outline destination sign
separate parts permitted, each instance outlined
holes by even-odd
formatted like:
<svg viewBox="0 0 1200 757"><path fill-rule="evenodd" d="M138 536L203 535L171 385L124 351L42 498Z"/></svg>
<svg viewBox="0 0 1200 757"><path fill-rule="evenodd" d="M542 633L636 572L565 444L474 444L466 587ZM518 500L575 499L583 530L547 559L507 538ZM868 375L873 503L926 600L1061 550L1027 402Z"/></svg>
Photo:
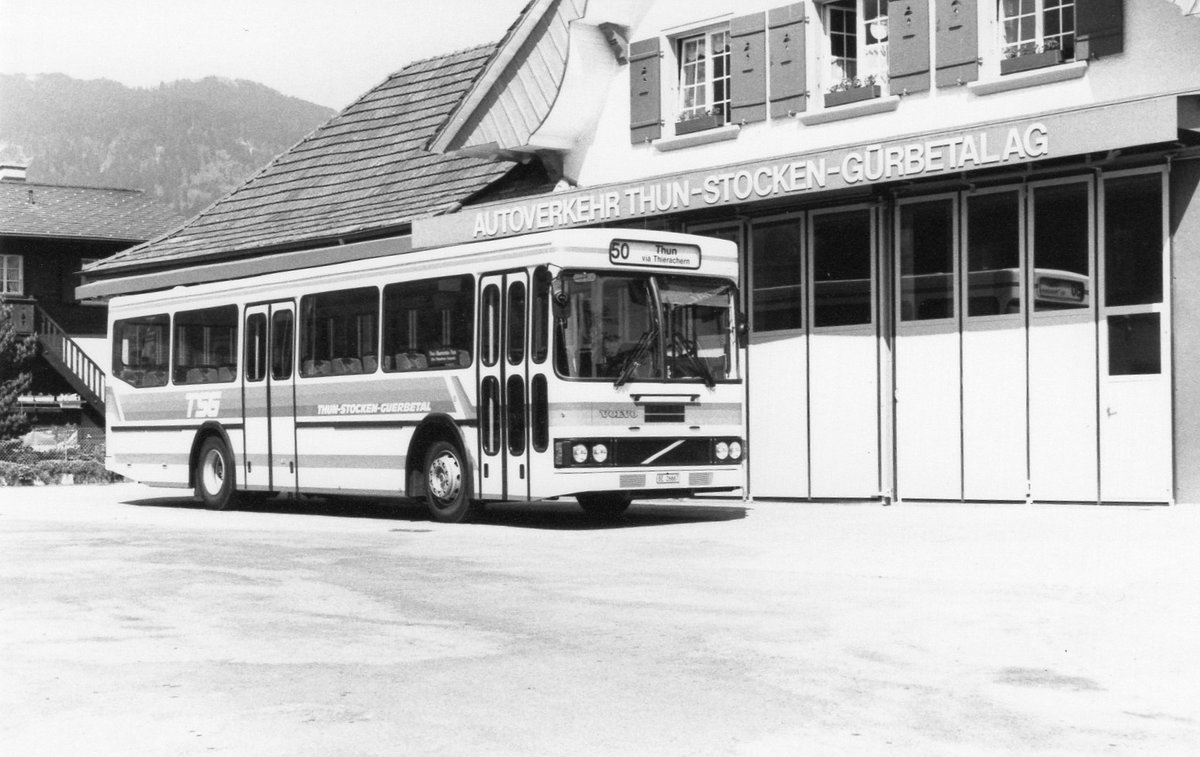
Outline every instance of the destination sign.
<svg viewBox="0 0 1200 757"><path fill-rule="evenodd" d="M609 252L610 262L615 265L674 268L694 270L700 268L701 260L701 252L698 245L660 243L647 241L614 239L610 245Z"/></svg>

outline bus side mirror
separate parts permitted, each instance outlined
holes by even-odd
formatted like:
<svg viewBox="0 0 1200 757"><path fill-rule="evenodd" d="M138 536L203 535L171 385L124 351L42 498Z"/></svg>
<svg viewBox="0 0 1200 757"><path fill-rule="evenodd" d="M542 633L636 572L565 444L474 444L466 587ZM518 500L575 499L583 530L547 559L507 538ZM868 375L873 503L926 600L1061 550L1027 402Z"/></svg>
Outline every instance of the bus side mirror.
<svg viewBox="0 0 1200 757"><path fill-rule="evenodd" d="M568 298L565 283L560 277L556 277L551 280L550 289L555 319L561 321L565 320L567 315Z"/></svg>

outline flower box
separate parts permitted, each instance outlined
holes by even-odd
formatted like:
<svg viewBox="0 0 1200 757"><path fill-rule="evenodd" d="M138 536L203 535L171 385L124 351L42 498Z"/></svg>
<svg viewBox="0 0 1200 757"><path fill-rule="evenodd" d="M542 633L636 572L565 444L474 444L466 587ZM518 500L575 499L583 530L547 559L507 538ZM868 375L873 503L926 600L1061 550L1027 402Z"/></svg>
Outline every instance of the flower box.
<svg viewBox="0 0 1200 757"><path fill-rule="evenodd" d="M712 129L724 125L724 117L720 114L708 114L679 121L675 124L675 134L678 136Z"/></svg>
<svg viewBox="0 0 1200 757"><path fill-rule="evenodd" d="M1002 59L1000 71L1002 75L1037 69L1062 64L1062 49L1052 49L1041 52L1024 54L1016 57Z"/></svg>
<svg viewBox="0 0 1200 757"><path fill-rule="evenodd" d="M880 85L874 84L827 92L824 96L824 104L826 108L877 98L882 94Z"/></svg>

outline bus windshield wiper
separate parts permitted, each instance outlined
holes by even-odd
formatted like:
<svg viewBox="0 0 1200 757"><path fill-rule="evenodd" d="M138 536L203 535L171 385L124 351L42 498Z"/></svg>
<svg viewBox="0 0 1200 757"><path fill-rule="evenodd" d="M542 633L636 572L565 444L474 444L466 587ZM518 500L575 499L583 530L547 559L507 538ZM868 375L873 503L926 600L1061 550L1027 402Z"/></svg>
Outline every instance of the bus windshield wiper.
<svg viewBox="0 0 1200 757"><path fill-rule="evenodd" d="M716 386L716 381L706 362L693 351L689 351L687 354L689 360L700 375L704 382L707 388L711 389Z"/></svg>
<svg viewBox="0 0 1200 757"><path fill-rule="evenodd" d="M614 387L618 388L628 381L653 343L657 339L658 327L652 324L642 335L637 343L625 360L618 376L614 382Z"/></svg>

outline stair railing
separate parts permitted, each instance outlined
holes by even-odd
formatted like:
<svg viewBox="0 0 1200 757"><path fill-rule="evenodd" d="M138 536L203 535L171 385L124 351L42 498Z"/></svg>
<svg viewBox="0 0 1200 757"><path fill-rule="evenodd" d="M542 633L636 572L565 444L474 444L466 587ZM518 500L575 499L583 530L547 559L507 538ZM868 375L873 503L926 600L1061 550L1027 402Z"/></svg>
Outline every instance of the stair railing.
<svg viewBox="0 0 1200 757"><path fill-rule="evenodd" d="M103 405L106 376L104 371L95 363L48 313L39 305L37 309L37 332L39 340L46 349L53 353L64 366L75 375L93 396L87 399L96 404Z"/></svg>

